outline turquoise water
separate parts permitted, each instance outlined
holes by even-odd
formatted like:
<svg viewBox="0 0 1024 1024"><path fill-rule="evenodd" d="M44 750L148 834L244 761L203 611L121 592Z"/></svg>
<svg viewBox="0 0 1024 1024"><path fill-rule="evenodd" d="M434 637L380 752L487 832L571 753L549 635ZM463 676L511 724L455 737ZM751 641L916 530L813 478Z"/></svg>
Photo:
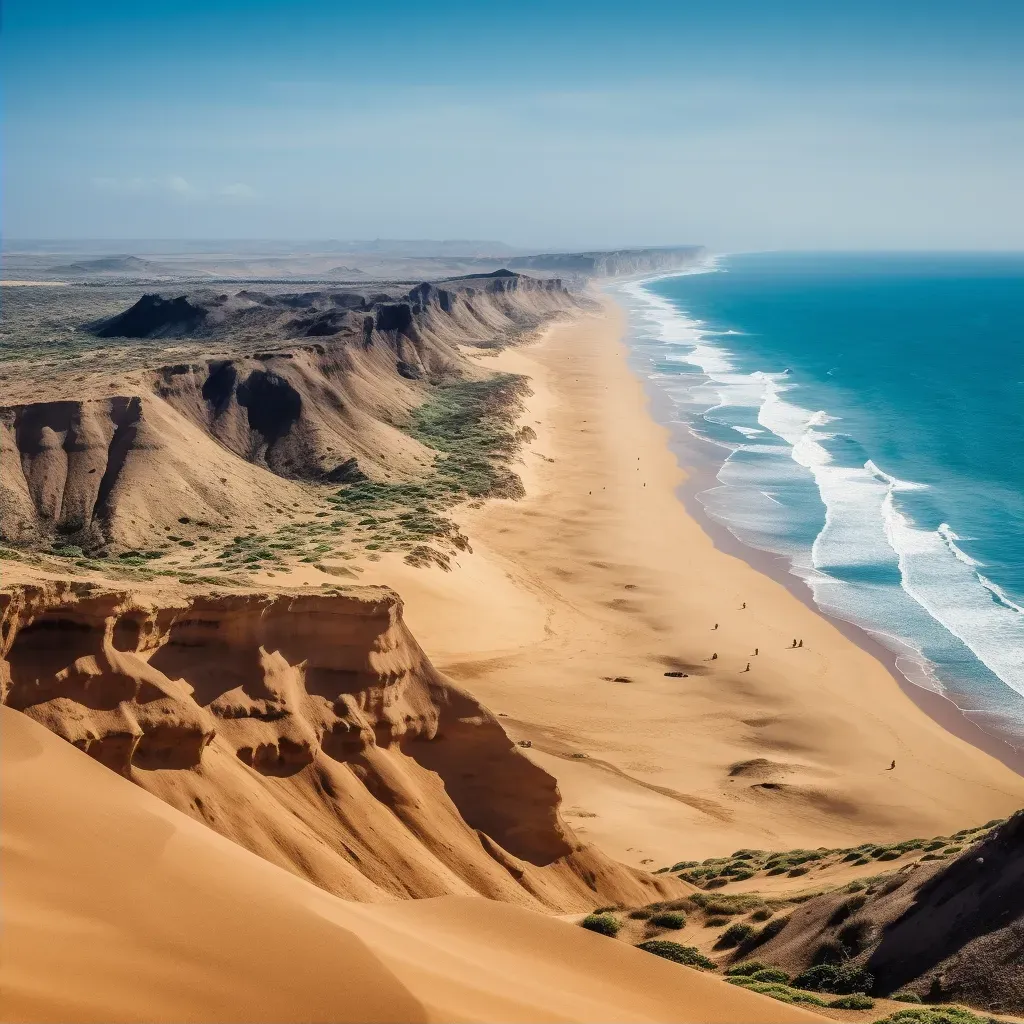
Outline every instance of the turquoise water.
<svg viewBox="0 0 1024 1024"><path fill-rule="evenodd" d="M654 386L672 400L676 420L719 451L722 462L716 485L698 496L708 513L750 546L785 555L820 607L867 629L897 654L897 665L912 682L944 693L985 730L1024 748L1024 255L853 255L761 254L719 258L707 271L625 285L618 295L630 311L632 348Z"/></svg>

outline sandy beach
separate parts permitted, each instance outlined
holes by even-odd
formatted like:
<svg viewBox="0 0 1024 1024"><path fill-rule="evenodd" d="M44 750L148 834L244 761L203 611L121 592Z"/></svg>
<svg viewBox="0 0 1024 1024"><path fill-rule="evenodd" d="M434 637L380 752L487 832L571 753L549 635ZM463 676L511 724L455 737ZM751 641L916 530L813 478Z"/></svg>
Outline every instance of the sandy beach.
<svg viewBox="0 0 1024 1024"><path fill-rule="evenodd" d="M653 420L644 387L628 367L623 313L604 298L599 312L555 324L529 345L506 350L484 364L530 377L533 394L521 422L538 435L523 455L524 500L487 502L459 517L474 547L450 571L411 568L392 555L366 565L363 582L390 584L404 597L408 622L437 665L496 711L511 734L559 781L566 817L581 835L628 863L654 867L677 860L729 853L739 847L827 846L933 835L1005 815L1024 803L1024 778L941 726L901 689L884 663L783 585L730 552L720 550L678 495L688 479L671 447L669 432Z"/></svg>

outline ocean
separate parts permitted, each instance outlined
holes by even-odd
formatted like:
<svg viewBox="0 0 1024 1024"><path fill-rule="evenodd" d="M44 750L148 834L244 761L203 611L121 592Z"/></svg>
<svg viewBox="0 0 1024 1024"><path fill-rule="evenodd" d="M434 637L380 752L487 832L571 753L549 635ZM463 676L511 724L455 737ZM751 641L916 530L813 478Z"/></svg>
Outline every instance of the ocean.
<svg viewBox="0 0 1024 1024"><path fill-rule="evenodd" d="M715 456L717 479L697 496L705 510L747 546L783 556L822 610L860 626L895 653L897 667L912 683L944 694L984 731L1024 748L1024 254L747 254L717 258L700 271L620 285L615 295L629 310L632 364L671 404L673 425L706 443Z"/></svg>

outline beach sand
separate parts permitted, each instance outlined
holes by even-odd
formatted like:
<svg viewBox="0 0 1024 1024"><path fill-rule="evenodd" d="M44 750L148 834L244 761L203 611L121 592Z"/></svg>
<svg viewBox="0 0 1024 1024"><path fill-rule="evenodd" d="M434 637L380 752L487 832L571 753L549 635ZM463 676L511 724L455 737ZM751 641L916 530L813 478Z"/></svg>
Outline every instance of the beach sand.
<svg viewBox="0 0 1024 1024"><path fill-rule="evenodd" d="M643 383L628 369L622 310L603 298L600 311L547 328L538 341L483 360L487 367L529 375L534 393L521 422L538 434L523 454L524 500L485 502L458 515L473 547L450 572L406 566L396 554L366 564L360 582L390 584L405 598L407 622L437 665L483 700L560 784L565 815L580 834L628 863L653 867L749 847L836 846L940 834L1005 815L1024 804L1024 778L941 726L904 693L881 661L784 586L716 545L678 496L686 477L670 447L669 430L653 421Z"/></svg>

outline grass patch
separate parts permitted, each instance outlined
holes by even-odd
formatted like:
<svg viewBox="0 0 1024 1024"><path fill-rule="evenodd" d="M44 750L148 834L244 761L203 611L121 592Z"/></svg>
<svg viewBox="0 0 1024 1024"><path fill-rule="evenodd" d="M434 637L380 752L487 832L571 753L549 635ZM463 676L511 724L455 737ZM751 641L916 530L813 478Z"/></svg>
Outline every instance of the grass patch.
<svg viewBox="0 0 1024 1024"><path fill-rule="evenodd" d="M825 1000L811 993L794 988L784 984L760 982L748 977L732 977L726 979L729 983L773 998L788 1004L803 1004L823 1007L828 1005Z"/></svg>
<svg viewBox="0 0 1024 1024"><path fill-rule="evenodd" d="M685 966L708 970L714 970L717 966L714 961L707 957L694 947L685 946L675 942L654 939L639 943L637 948L680 964Z"/></svg>
<svg viewBox="0 0 1024 1024"><path fill-rule="evenodd" d="M676 930L683 928L686 924L686 918L683 913L675 912L661 912L650 917L650 924L657 927Z"/></svg>
<svg viewBox="0 0 1024 1024"><path fill-rule="evenodd" d="M983 1017L961 1007L952 1006L932 1007L922 1006L897 1010L892 1014L878 1020L874 1024L994 1024L993 1018Z"/></svg>

